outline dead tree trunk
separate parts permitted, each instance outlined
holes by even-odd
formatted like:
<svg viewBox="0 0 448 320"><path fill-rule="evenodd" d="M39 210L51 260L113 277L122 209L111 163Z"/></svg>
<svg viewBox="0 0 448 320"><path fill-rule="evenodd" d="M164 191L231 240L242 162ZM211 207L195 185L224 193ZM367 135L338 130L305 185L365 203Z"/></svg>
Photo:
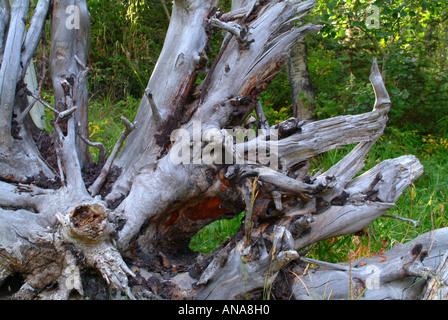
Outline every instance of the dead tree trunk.
<svg viewBox="0 0 448 320"><path fill-rule="evenodd" d="M301 250L321 240L362 230L392 207L406 187L422 174L424 168L414 156L388 160L356 178L366 154L383 133L391 104L375 60L372 67L371 79L377 99L372 111L364 114L338 117L304 124L293 118L279 125L256 132L238 129L257 105L259 95L269 84L288 57L294 43L308 33L319 30L319 26L294 24L313 7L316 1L247 1L228 13L216 9L217 1L175 0L164 47L146 90L134 123L122 118L126 128L94 182L87 185L82 173L86 145L102 146L87 140L86 64L89 42L88 14L85 0L53 0L50 68L55 94L55 107L25 87L21 71L40 38L42 28L49 8L48 1L40 0L27 33L24 24L28 9L28 0L14 0L10 9L2 1L2 21L10 21L1 48L5 47L0 73L0 143L0 283L21 278L21 289L10 294L12 299L66 299L71 296L99 297L103 289L123 293L132 298L236 299L261 290L276 278L280 270L291 267L299 261ZM54 112L54 164L47 163L32 137L32 121L13 124L16 116L27 117L26 96L31 96ZM235 217L245 210L245 220L240 231L227 243L210 255L199 255L188 248L191 237L209 223L219 219ZM349 155L319 176L308 176L308 160L317 155L349 144L358 144ZM221 50L214 61L208 62L208 43L218 28L227 31ZM196 85L196 75L207 68L208 74L202 85ZM403 287L402 277L389 280L398 288ZM399 261L387 271L401 272ZM293 291L296 298L302 298L301 292ZM294 289L288 281L285 286Z"/></svg>

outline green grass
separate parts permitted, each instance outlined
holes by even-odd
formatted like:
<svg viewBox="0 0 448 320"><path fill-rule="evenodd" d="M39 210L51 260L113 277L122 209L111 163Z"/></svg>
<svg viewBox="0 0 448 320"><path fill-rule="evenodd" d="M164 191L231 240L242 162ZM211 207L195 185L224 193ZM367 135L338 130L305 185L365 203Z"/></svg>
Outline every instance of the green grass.
<svg viewBox="0 0 448 320"><path fill-rule="evenodd" d="M107 97L103 97L100 99L91 99L89 109L89 120L90 140L93 142L101 142L107 151L114 147L121 134L125 129L124 125L121 120L121 116L126 116L130 121L134 121L135 115L138 109L140 103L140 99L136 99L131 96L127 96L125 100L115 101ZM95 161L98 159L98 149L91 147L90 150Z"/></svg>
<svg viewBox="0 0 448 320"><path fill-rule="evenodd" d="M225 242L238 231L241 225L241 222L244 217L245 213L243 211L240 215L233 219L229 220L219 220L212 223L198 232L191 240L190 244L190 248L195 251L203 253L210 253Z"/></svg>

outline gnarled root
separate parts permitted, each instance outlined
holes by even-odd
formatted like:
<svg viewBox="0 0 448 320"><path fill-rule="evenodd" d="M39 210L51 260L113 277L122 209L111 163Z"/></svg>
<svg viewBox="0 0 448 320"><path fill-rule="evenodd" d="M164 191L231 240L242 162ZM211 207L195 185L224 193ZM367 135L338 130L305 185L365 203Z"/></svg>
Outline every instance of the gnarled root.
<svg viewBox="0 0 448 320"><path fill-rule="evenodd" d="M81 204L74 208L69 215L63 216L59 213L57 217L61 224L61 226L58 238L60 245L70 245L77 253L83 257L82 261L85 266L92 267L98 270L109 285L126 293L129 298L134 299L128 285L128 275L135 277L134 273L129 269L118 251L113 244L110 236L114 229L107 219L107 212L105 207L99 203Z"/></svg>
<svg viewBox="0 0 448 320"><path fill-rule="evenodd" d="M215 259L203 273L197 285L206 285L196 298L213 300L220 299L228 300L242 298L246 294L256 289L263 288L268 288L273 282L279 271L289 263L299 257L298 253L290 248L293 243L290 232L285 227L275 227L273 233L273 244L268 254L263 238L260 236L256 242L248 246L245 239L241 240L233 249L230 243Z"/></svg>

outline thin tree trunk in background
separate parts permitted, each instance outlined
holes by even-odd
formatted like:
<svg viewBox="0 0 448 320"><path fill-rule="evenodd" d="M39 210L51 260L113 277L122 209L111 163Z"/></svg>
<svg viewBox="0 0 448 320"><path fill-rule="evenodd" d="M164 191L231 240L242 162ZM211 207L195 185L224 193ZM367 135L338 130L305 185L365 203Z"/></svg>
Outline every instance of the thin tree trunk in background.
<svg viewBox="0 0 448 320"><path fill-rule="evenodd" d="M288 62L288 75L290 83L293 106L293 115L300 120L310 120L314 118L315 104L315 100L314 89L310 77L308 68L307 45L305 38L301 38L293 47L291 51L291 55Z"/></svg>
<svg viewBox="0 0 448 320"><path fill-rule="evenodd" d="M166 15L169 21L171 19L171 15L169 10L166 4L166 1L165 0L161 0L162 5Z"/></svg>

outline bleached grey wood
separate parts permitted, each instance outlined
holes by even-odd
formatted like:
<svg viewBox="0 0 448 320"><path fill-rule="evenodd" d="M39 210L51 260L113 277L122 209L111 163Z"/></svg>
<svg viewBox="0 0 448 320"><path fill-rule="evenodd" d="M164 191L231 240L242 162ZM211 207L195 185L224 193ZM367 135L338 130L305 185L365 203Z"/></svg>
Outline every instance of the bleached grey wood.
<svg viewBox="0 0 448 320"><path fill-rule="evenodd" d="M20 67L20 61L23 37L25 32L25 21L29 5L29 1L25 0L16 0L12 2L11 11L11 17L3 57L3 61L0 70L0 138L2 142L12 144L10 131L11 127L12 113L14 106L16 89Z"/></svg>
<svg viewBox="0 0 448 320"><path fill-rule="evenodd" d="M295 42L308 33L318 31L320 26L295 24L312 9L317 1L233 1L232 12L225 14L213 9L218 1L176 0L162 53L149 82L135 120L135 130L122 136L99 178L88 191L82 172L88 141L87 96L89 17L85 1L54 0L52 15L50 64L55 95L55 107L42 103L55 111L54 135L60 182L48 180L52 176L39 160L37 149L26 130L19 130L20 141L7 130L0 149L0 168L5 181L0 183L0 283L15 274L23 275L24 283L13 299L67 299L74 292L84 296L83 271L95 269L106 284L130 297L157 297L143 284L157 282L169 286L171 298L212 299L244 298L255 292L269 293L280 271L290 269L290 263L305 255L310 245L322 240L359 231L387 213L405 189L423 173L423 167L413 155L385 161L356 178L370 149L383 133L391 103L375 60L372 66L371 81L377 98L372 112L305 123L293 118L269 129L259 104L259 95L274 78L288 57ZM365 297L394 297L433 265L422 263L424 245L407 247L406 253L393 248L381 268L383 292L366 292ZM244 226L232 239L209 256L192 253L188 248L191 238L206 225L214 221L238 216L242 211L246 212ZM367 282L370 275L361 261L332 271L330 264L304 259L328 267L335 283L356 278L346 291L335 289L335 293L353 298L361 297L357 289ZM352 152L328 170L309 176L309 158L349 144L357 144ZM255 108L261 126L271 133L280 128L279 140L264 133L249 141L234 141L226 129L244 128L246 118ZM23 38L10 44L19 54L13 62L28 61L32 55L47 2L42 0L31 25L24 56L19 56ZM217 27L226 30L221 49L213 63L208 62L208 43ZM260 158L238 153L256 149L257 145L266 144L272 161L278 159L279 167L262 163ZM212 151L248 160L242 163L214 163L195 155L211 155ZM66 9L71 3L79 7L80 26L72 28L66 24L70 14ZM22 34L23 27L17 18L25 10L16 6L9 32ZM176 163L172 156L181 148L191 152L190 163ZM426 278L405 294L402 298L422 296ZM319 285L316 289L320 297L327 297L325 274L319 270ZM445 235L443 231L437 231L432 243L443 243ZM37 182L55 189L46 189L30 183L30 172ZM110 184L101 188L105 178L111 171L115 167ZM200 86L196 84L197 74L208 73ZM293 287L295 298L303 298L303 292ZM119 156L115 157L127 136L127 142ZM193 135L200 127L199 142ZM38 100L37 93L26 93ZM100 196L112 189L105 199ZM19 79L20 67L14 76ZM15 97L8 91L9 100ZM437 257L431 250L429 257Z"/></svg>
<svg viewBox="0 0 448 320"><path fill-rule="evenodd" d="M382 216L392 207L406 187L423 174L423 168L419 161L413 156L404 156L396 159L384 161L376 167L355 179L351 180L362 168L364 157L383 132L390 106L390 101L386 92L375 60L372 67L371 79L377 97L373 112L356 116L344 116L316 122L303 126L300 132L290 137L279 141L279 151L280 159L290 155L292 151L286 151L284 141L290 141L299 137L303 139L300 144L295 145L290 142L290 148L300 148L309 141L314 141L309 145L327 148L336 148L340 147L339 143L360 143L352 152L328 171L316 177L315 185L307 184L307 189L302 189L304 185L294 189L299 182L275 172L271 172L266 168L259 169L255 175L259 177L261 181L274 185L281 190L298 194L305 192L311 193L315 190L322 195L327 202L328 208L318 215L314 210L314 216L308 225L309 229L306 233L299 234L294 241L293 249L298 251L312 244L326 239L360 231ZM289 208L281 225L287 226L295 219L309 213L308 207ZM218 280L212 277L208 286L225 287L229 285L217 275ZM344 192L347 195L343 205L330 205L331 201ZM307 160L302 151L295 153L294 161ZM224 290L221 296L217 293L208 297L214 299L228 299ZM375 190L377 194L377 200L369 200L369 194ZM337 138L342 127L345 135L344 140ZM309 150L316 154L324 152L320 149ZM394 265L388 273L399 272ZM363 134L367 131L366 138L363 142ZM307 128L314 128L311 134ZM235 262L227 261L232 266ZM350 140L351 135L356 140ZM251 262L256 265L256 261Z"/></svg>
<svg viewBox="0 0 448 320"><path fill-rule="evenodd" d="M188 0L174 2L170 23L162 51L150 79L146 90L152 94L153 100L159 111L161 120L157 126L154 122L150 104L146 97L142 100L136 117L139 121L124 148L117 159L116 165L124 170L117 182L113 193L109 198L115 198L128 192L132 184L131 179L142 167L156 161L156 155L160 148L152 138L164 125L169 116L179 117L178 107L189 93L200 69L201 58L206 50L207 36L204 23L211 9L217 5L217 1L211 1L201 2Z"/></svg>
<svg viewBox="0 0 448 320"><path fill-rule="evenodd" d="M199 283L202 284L207 283L204 289L199 292L197 299L204 299L212 300L221 299L227 300L240 299L244 299L246 294L263 287L267 290L278 274L278 272L290 262L298 258L297 252L286 247L283 242L287 230L283 227L279 227L274 230L274 237L272 249L269 253L263 248L259 260L251 261L249 253L251 248L244 244L245 240L239 242L233 250L225 249L231 251L224 257L219 257L220 268L212 271L208 269L203 273L208 277L202 277ZM215 267L215 262L212 262L211 267ZM208 272L214 272L211 276Z"/></svg>
<svg viewBox="0 0 448 320"><path fill-rule="evenodd" d="M2 64L4 51L6 34L9 21L9 6L7 1L3 0L1 0L0 3L0 64Z"/></svg>
<svg viewBox="0 0 448 320"><path fill-rule="evenodd" d="M39 42L40 41L45 24L45 20L47 15L50 3L50 0L39 0L35 8L33 16L30 23L30 26L27 31L23 46L21 57L21 74L23 78L31 61L31 60Z"/></svg>
<svg viewBox="0 0 448 320"><path fill-rule="evenodd" d="M12 2L11 8L7 2L2 3L2 19L6 19L5 15L10 13L11 18L9 22L9 27L7 31L2 64L0 70L0 151L0 176L4 179L9 180L8 176L13 178L18 181L24 181L29 177L35 176L41 173L47 177L52 177L53 174L46 164L39 158L37 149L28 133L24 129L19 132L20 139L14 139L11 134L13 109L17 115L20 111L20 103L16 99L16 90L20 75L21 50L25 32L25 25L26 17L29 5L29 1L21 1L17 0ZM2 24L5 28L7 24Z"/></svg>
<svg viewBox="0 0 448 320"><path fill-rule="evenodd" d="M29 91L34 92L38 89L38 82L35 67L32 58L37 46L41 39L50 3L50 0L40 0L36 5L23 45L23 49L21 55L21 78L24 78L24 81ZM28 112L31 116L34 123L39 129L44 130L46 126L44 118L45 114L44 106L39 102L38 102L33 99L28 98L28 103L35 105L27 112L24 111L21 115L17 117L17 122L22 125L24 117Z"/></svg>
<svg viewBox="0 0 448 320"><path fill-rule="evenodd" d="M314 5L313 0L300 3L274 1L267 5L269 12L260 12L260 17L249 25L249 40L255 40L250 46L250 50L239 50L239 43L234 39L230 39L220 58L215 63L214 71L209 73L205 81L208 85L202 88L200 108L197 108L198 101L188 107L195 111L194 117L184 126L188 129L195 122L202 122L204 131L214 127L221 129L229 124L229 118L235 110L227 101L229 96L236 97L249 95L252 90L266 82L275 70L262 71L269 65L273 68L279 67L271 62L280 60L287 55L294 40L307 33L319 30L318 26L307 25L297 29L286 29L284 23L299 12L308 12ZM176 2L174 8L164 47L148 85L156 106L164 110L165 114L161 114L163 121L173 113L173 108L181 102L186 89L192 90L187 84L195 78L205 48L207 36L203 24L198 22L209 14L206 6L198 8L187 2ZM116 185L117 192L109 197L113 198L119 194L118 188L129 191L130 185L129 178L133 176L138 169L156 160L154 154L161 148L152 141L141 143L161 128L150 123L152 117L142 116L151 114L149 104L143 99L137 117L145 122L140 122L117 160L117 165L124 169L122 175ZM170 91L163 90L167 86L174 89ZM188 3L189 11L185 13L185 7ZM209 5L215 5L212 0ZM158 79L168 79L163 82ZM177 23L183 21L182 26ZM187 31L189 36L184 36Z"/></svg>
<svg viewBox="0 0 448 320"><path fill-rule="evenodd" d="M89 137L88 122L88 98L86 77L83 73L84 69L77 61L77 58L85 66L87 62L90 44L90 16L85 0L58 0L53 3L52 13L51 36L50 68L53 87L54 89L54 104L56 109L60 111L65 111L65 95L61 83L68 78L72 78L74 82L73 93L73 100L74 106L78 107L75 117L75 121L79 134ZM76 140L77 156L82 167L89 157L88 146L77 136ZM67 9L74 9L71 11Z"/></svg>
<svg viewBox="0 0 448 320"><path fill-rule="evenodd" d="M340 265L341 270L329 267L310 268L305 276L302 270L296 269L296 278L293 286L295 299L304 300L345 300L349 299L370 300L415 300L423 298L424 288L430 274L415 275L414 270L418 268L430 270L434 272L442 267L448 247L448 229L442 229L427 233L405 244L401 244L379 256L368 257L352 262L351 266L347 263ZM355 290L350 293L350 282ZM421 250L417 250L417 245L421 245ZM417 255L411 254L414 249Z"/></svg>
<svg viewBox="0 0 448 320"><path fill-rule="evenodd" d="M448 250L446 250L443 256L439 258L438 264L428 261L428 266L425 268L420 268L419 273L424 277L428 277L427 285L425 291L423 298L425 300L447 300L448 298ZM444 252L442 249L438 252Z"/></svg>

